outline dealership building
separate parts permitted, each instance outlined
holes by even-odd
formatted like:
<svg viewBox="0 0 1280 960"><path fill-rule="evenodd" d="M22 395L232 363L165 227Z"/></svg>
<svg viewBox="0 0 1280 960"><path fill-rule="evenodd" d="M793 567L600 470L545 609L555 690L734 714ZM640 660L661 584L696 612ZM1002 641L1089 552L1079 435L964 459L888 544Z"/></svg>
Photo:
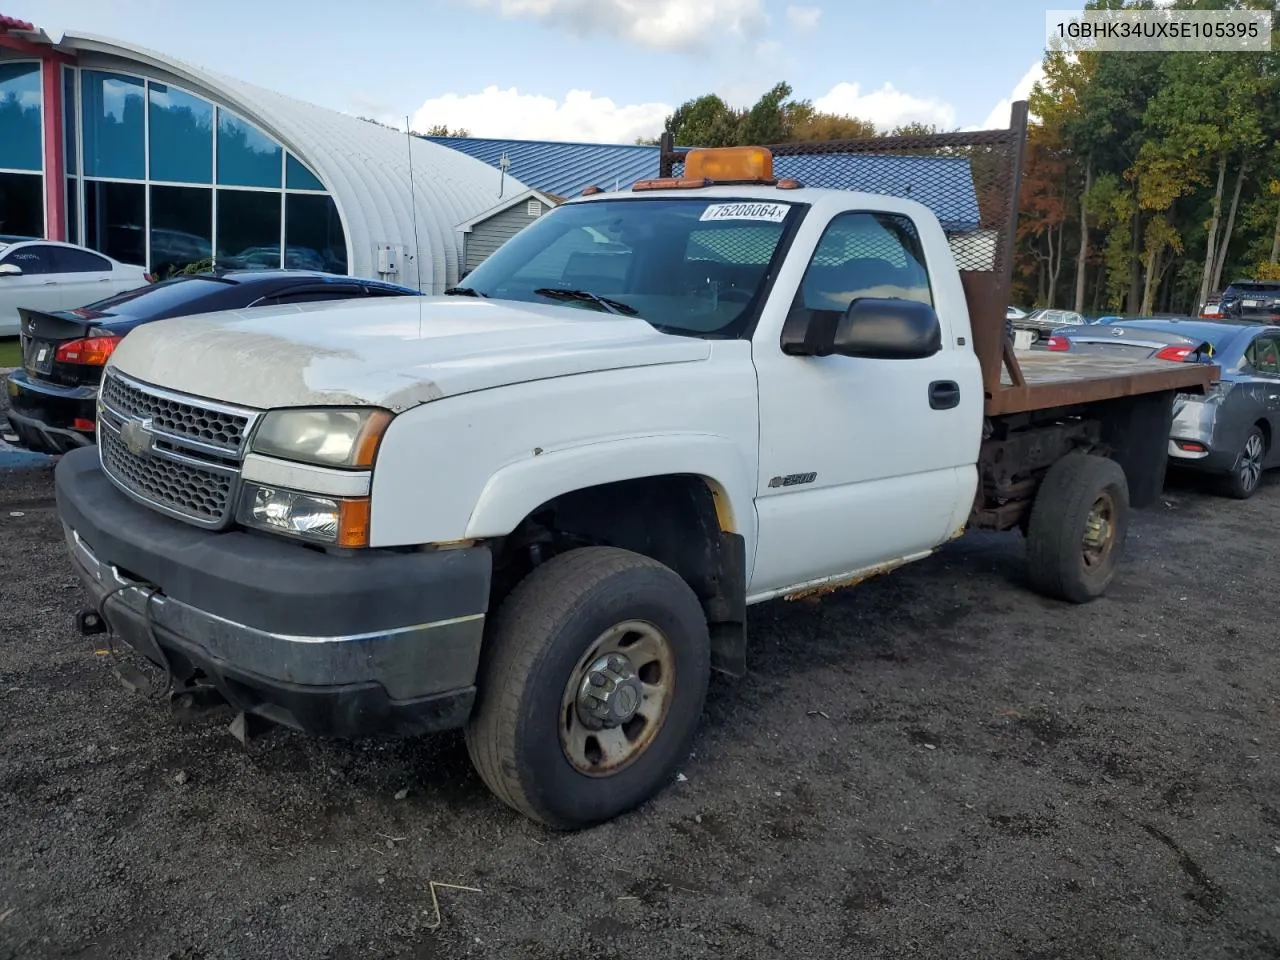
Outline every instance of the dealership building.
<svg viewBox="0 0 1280 960"><path fill-rule="evenodd" d="M312 268L389 280L436 293L457 282L464 266L460 225L529 188L516 177L466 153L235 80L121 41L68 33L55 41L31 23L0 16L0 235L32 236L80 243L163 276L190 263L214 257L224 266Z"/></svg>

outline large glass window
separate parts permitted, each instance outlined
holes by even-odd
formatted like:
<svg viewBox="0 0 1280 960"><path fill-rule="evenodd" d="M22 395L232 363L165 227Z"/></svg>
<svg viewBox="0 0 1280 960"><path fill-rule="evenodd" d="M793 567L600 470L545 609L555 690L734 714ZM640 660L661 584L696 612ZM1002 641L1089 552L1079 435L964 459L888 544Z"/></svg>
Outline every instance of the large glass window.
<svg viewBox="0 0 1280 960"><path fill-rule="evenodd" d="M325 189L321 181L304 165L291 154L286 157L286 185L289 189L312 190L321 191Z"/></svg>
<svg viewBox="0 0 1280 960"><path fill-rule="evenodd" d="M151 186L150 270L163 279L189 265L212 258L212 192L209 188L189 187Z"/></svg>
<svg viewBox="0 0 1280 960"><path fill-rule="evenodd" d="M5 173L0 171L0 235L31 237L44 237L44 208L43 177L37 174Z"/></svg>
<svg viewBox="0 0 1280 960"><path fill-rule="evenodd" d="M0 63L0 168L38 171L42 170L41 78L39 63Z"/></svg>
<svg viewBox="0 0 1280 960"><path fill-rule="evenodd" d="M73 68L63 67L64 150L67 173L72 174L77 173L76 117L78 117L75 88L75 72Z"/></svg>
<svg viewBox="0 0 1280 960"><path fill-rule="evenodd" d="M286 268L317 269L346 275L348 269L345 237L335 203L330 196L309 194L289 194L286 199Z"/></svg>
<svg viewBox="0 0 1280 960"><path fill-rule="evenodd" d="M66 181L66 223L67 231L66 235L69 242L79 244L79 193L76 179L68 177Z"/></svg>
<svg viewBox="0 0 1280 960"><path fill-rule="evenodd" d="M141 265L145 264L145 187L141 184L88 181L86 185L86 245L125 263Z"/></svg>
<svg viewBox="0 0 1280 960"><path fill-rule="evenodd" d="M85 70L82 74L84 163L84 175L139 180L145 178L145 115L144 82L138 78Z"/></svg>
<svg viewBox="0 0 1280 960"><path fill-rule="evenodd" d="M154 181L169 181L211 184L212 180L213 106L206 101L166 85L151 82L149 86L149 111L150 179Z"/></svg>
<svg viewBox="0 0 1280 960"><path fill-rule="evenodd" d="M201 96L160 81L102 71L63 68L63 96L67 114L67 237L129 263L146 263L160 277L210 257L230 268L301 268L348 274L346 240L336 205L313 170L254 124ZM36 235L43 234L43 205L38 176L29 179L30 191L13 185L0 192L0 216ZM34 75L37 111L40 86L38 64L22 64ZM33 129L35 148L41 149L38 111ZM8 143L0 123L0 151ZM33 203L20 202L29 192Z"/></svg>
<svg viewBox="0 0 1280 960"><path fill-rule="evenodd" d="M282 161L282 148L257 128L221 107L218 112L218 156L217 177L219 184L261 187L281 187Z"/></svg>
<svg viewBox="0 0 1280 960"><path fill-rule="evenodd" d="M272 269L280 267L281 213L281 194L277 193L218 189L217 194L217 256L220 265L234 269Z"/></svg>

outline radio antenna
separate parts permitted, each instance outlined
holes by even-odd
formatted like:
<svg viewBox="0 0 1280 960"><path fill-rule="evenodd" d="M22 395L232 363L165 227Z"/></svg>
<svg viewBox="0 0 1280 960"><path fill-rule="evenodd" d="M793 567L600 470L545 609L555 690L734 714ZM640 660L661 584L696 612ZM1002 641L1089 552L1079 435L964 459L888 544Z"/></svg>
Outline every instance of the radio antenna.
<svg viewBox="0 0 1280 960"><path fill-rule="evenodd" d="M413 151L412 147L413 137L410 125L410 117L406 114L406 138L408 154L413 233L414 237L414 252L413 261L415 265L418 292L422 295L421 261L416 257L419 250L419 242L416 209L416 188L413 170Z"/></svg>

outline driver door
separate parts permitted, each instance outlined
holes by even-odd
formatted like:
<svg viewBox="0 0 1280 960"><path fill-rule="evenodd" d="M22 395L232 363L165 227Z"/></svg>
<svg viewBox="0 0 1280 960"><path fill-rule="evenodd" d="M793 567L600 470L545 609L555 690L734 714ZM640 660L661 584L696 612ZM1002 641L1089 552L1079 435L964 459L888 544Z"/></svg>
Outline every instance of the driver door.
<svg viewBox="0 0 1280 960"><path fill-rule="evenodd" d="M983 409L981 375L975 354L963 344L969 328L963 314L964 298L949 258L931 279L919 230L909 215L877 212L842 212L825 226L786 314L783 330L836 321L855 298L895 298L921 301L932 305L942 328L942 350L921 359L872 359L859 357L790 355L782 351L775 327L752 342L759 384L760 452L757 496L758 547L748 592L755 597L776 595L796 586L844 580L923 555L953 535L973 505ZM946 256L945 239L938 230L935 257Z"/></svg>
<svg viewBox="0 0 1280 960"><path fill-rule="evenodd" d="M49 311L60 310L62 293L56 272L55 248L48 244L21 244L0 256L0 265L11 264L21 269L22 274L0 274L0 336L16 336L20 329L20 320L17 310L21 307Z"/></svg>

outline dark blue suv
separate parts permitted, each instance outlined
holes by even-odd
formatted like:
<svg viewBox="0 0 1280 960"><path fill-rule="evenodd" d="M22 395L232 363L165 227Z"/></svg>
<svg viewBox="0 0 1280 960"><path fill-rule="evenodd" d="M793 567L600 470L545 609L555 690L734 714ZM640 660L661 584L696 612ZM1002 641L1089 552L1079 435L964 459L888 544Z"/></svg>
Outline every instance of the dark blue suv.
<svg viewBox="0 0 1280 960"><path fill-rule="evenodd" d="M105 363L123 336L136 326L166 318L269 305L390 296L420 296L419 291L390 283L316 271L284 270L212 272L178 277L135 289L73 310L50 312L20 309L23 367L8 376L9 424L22 446L44 453L60 453L94 442L96 398Z"/></svg>

